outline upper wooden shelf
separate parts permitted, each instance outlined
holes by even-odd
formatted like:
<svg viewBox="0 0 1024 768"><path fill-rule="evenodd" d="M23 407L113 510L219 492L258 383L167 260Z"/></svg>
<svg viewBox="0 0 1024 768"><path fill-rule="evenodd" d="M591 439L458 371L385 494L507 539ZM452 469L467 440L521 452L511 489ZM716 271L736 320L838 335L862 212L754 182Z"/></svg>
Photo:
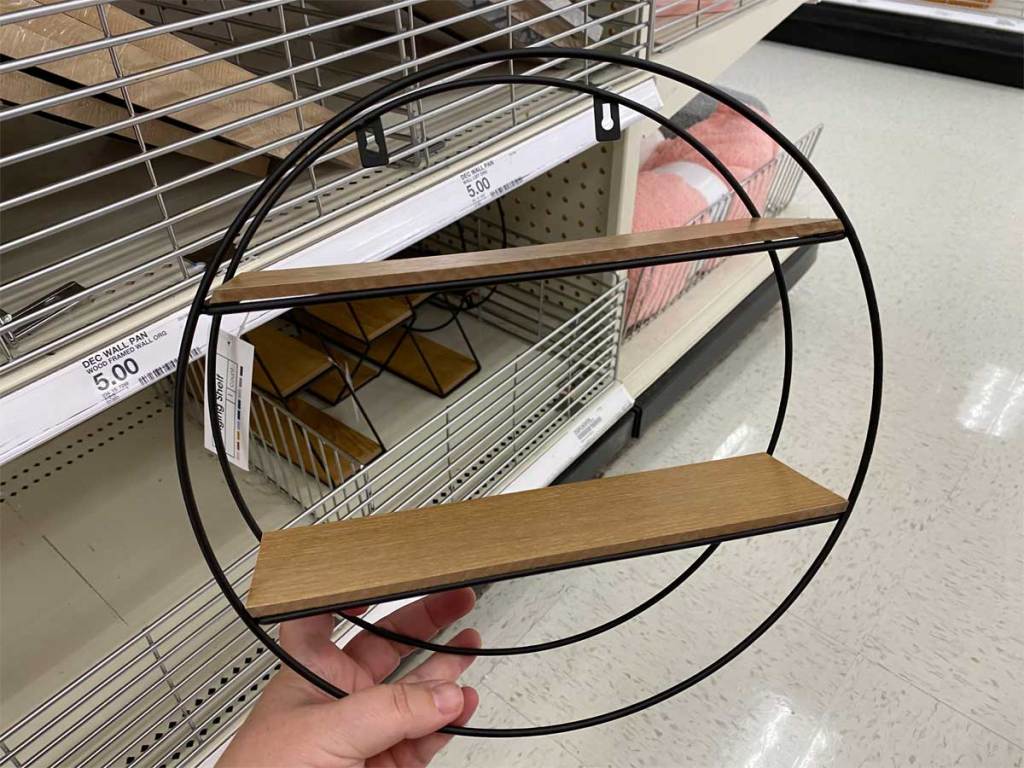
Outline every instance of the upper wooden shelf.
<svg viewBox="0 0 1024 768"><path fill-rule="evenodd" d="M213 290L211 302L216 303L327 294L401 287L414 289L451 281L499 278L568 268L598 271L602 268L615 269L622 263L638 259L690 254L728 247L763 244L758 250L786 247L786 240L814 236L841 236L844 228L837 219L739 219L656 231L520 247L377 262L302 268L243 272Z"/></svg>
<svg viewBox="0 0 1024 768"><path fill-rule="evenodd" d="M846 501L764 453L747 456L502 495L385 515L269 532L262 539L248 599L249 611L263 620L279 619L302 612L324 611L476 581L499 578L763 532L789 526L833 519L846 508Z"/></svg>

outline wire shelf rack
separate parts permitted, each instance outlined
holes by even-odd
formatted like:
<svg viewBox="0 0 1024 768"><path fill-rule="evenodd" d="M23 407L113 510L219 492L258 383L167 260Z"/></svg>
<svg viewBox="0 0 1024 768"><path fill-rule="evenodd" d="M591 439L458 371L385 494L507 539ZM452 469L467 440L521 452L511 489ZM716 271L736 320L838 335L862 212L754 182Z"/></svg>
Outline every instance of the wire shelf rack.
<svg viewBox="0 0 1024 768"><path fill-rule="evenodd" d="M324 488L287 458L289 452L279 446L266 451L262 472L293 498L303 499L302 492L321 492L313 503L301 502L288 526L342 519L475 497L494 492L562 426L614 382L621 333L625 284L615 275L505 286L492 314L532 343L375 460L334 488ZM273 657L252 640L212 581L197 589L0 734L0 766L170 766L183 763L213 742L244 712L272 673ZM230 564L227 573L243 594L254 563L255 547ZM563 322L548 322L559 313L570 315ZM566 296L576 302L577 312L567 305Z"/></svg>
<svg viewBox="0 0 1024 768"><path fill-rule="evenodd" d="M236 209L259 183L264 172L317 125L361 95L418 67L476 48L566 44L641 56L648 3L578 0L553 10L538 2L397 2L373 5L305 0L97 2L11 0L0 20L1 61L4 199L0 204L4 277L1 287L0 370L31 361L158 300L187 292ZM392 161L388 168L360 169L351 141L328 155L278 205L251 257L284 256L298 235L314 231L324 237L345 215L565 107L574 97L550 89L498 87L419 101L386 116L384 125ZM529 63L516 70L618 85L625 73L604 66L550 61Z"/></svg>
<svg viewBox="0 0 1024 768"><path fill-rule="evenodd" d="M684 264L636 269L629 272L630 284L626 302L626 318L625 325L627 338L641 329L664 312L681 296L721 263L718 258ZM767 217L778 216L792 201L804 173L790 156L780 153L740 183ZM694 224L715 222L748 215L734 192L728 192L687 223ZM806 157L812 156L823 128L821 123L794 142Z"/></svg>

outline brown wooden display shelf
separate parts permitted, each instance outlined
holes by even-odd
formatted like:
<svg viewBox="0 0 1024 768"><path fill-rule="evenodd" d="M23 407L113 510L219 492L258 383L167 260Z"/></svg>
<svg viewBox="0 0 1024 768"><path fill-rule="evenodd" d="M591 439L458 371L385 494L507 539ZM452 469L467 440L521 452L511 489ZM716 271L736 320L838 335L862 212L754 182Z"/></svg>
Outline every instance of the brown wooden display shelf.
<svg viewBox="0 0 1024 768"><path fill-rule="evenodd" d="M624 262L700 253L709 258L716 255L714 250L740 246L757 246L757 250L787 247L787 240L818 236L837 238L843 235L842 223L834 219L739 219L656 231L502 249L377 262L263 271L242 272L213 291L211 303L217 303L396 288L416 289L461 280L482 280L566 269L597 271L602 268L615 269Z"/></svg>
<svg viewBox="0 0 1024 768"><path fill-rule="evenodd" d="M298 397L293 397L288 400L288 410L307 425L362 464L367 464L382 453L383 449L376 441Z"/></svg>
<svg viewBox="0 0 1024 768"><path fill-rule="evenodd" d="M247 605L254 616L267 620L305 612L316 612L478 581L496 579L765 532L835 519L846 507L845 500L764 453L509 494L365 518L266 533L261 543Z"/></svg>
<svg viewBox="0 0 1024 768"><path fill-rule="evenodd" d="M327 354L343 369L347 367L351 378L352 388L356 391L380 374L380 369L366 360L360 361L356 356L333 345L328 345ZM336 369L331 369L310 383L305 389L333 406L352 393L342 373ZM298 338L311 347L320 347L322 343L317 334L299 327Z"/></svg>
<svg viewBox="0 0 1024 768"><path fill-rule="evenodd" d="M286 398L309 384L332 367L331 359L323 352L268 326L262 326L247 333L245 339L254 345L257 358L253 367L253 384L269 394Z"/></svg>
<svg viewBox="0 0 1024 768"><path fill-rule="evenodd" d="M412 317L413 307L403 298L381 298L347 302L340 302L312 305L308 307L294 310L295 322L314 331L332 341L336 341L339 332L367 341L372 341Z"/></svg>
<svg viewBox="0 0 1024 768"><path fill-rule="evenodd" d="M367 358L377 365L439 396L446 396L480 369L474 359L418 333L411 332L404 328L396 328L363 347ZM361 354L363 349L357 349L350 340L349 345Z"/></svg>

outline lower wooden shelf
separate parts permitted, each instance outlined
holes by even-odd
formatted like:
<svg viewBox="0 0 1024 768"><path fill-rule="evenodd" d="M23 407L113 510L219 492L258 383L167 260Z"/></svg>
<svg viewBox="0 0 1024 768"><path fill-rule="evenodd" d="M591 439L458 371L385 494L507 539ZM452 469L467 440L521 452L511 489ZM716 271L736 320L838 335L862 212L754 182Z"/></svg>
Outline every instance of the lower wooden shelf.
<svg viewBox="0 0 1024 768"><path fill-rule="evenodd" d="M845 509L847 501L764 453L502 495L366 518L270 532L262 540L248 598L249 611L265 622L302 613L320 612L477 581L490 580L767 532L793 526L833 520Z"/></svg>
<svg viewBox="0 0 1024 768"><path fill-rule="evenodd" d="M287 403L289 411L307 425L362 464L367 464L382 453L382 448L375 440L352 428L299 397L292 397Z"/></svg>
<svg viewBox="0 0 1024 768"><path fill-rule="evenodd" d="M246 339L254 345L256 358L253 369L253 384L264 391L276 396L287 398L310 383L331 368L331 361L325 353L269 326L263 326L246 333Z"/></svg>
<svg viewBox="0 0 1024 768"><path fill-rule="evenodd" d="M372 342L366 350L366 356L374 363L411 382L440 396L446 396L480 369L474 359L435 341L422 334L408 331L404 328L395 328Z"/></svg>

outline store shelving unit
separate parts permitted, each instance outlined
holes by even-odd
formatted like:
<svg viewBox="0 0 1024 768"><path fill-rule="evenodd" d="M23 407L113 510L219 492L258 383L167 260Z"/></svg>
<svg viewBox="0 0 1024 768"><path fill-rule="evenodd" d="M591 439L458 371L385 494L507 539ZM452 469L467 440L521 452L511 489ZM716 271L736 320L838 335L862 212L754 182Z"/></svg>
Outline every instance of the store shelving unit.
<svg viewBox="0 0 1024 768"><path fill-rule="evenodd" d="M226 222L226 212L247 195L255 178L229 168L267 157L257 150L238 151L213 173L162 145L145 152L164 185L142 181L130 205L100 175L9 208L29 223L45 203L61 200L64 219L39 218L41 232L18 231L15 267L0 288L0 305L17 318L0 328L4 335L44 322L0 355L4 519L18 519L17 535L4 537L5 584L33 579L44 561L51 575L42 585L53 611L36 616L28 599L18 603L23 622L54 641L44 655L27 639L5 652L20 672L6 684L0 765L190 765L222 742L272 672L271 661L231 617L193 549L174 482L164 393L198 267ZM716 318L730 311L767 274L765 257L749 255L713 271L662 315L626 340L621 335L625 285L615 273L504 286L486 304L466 315L467 333L479 343L482 372L444 401L386 374L367 381L358 393L389 451L365 467L355 458L338 477L310 474L273 447L274 429L253 453L255 471L245 476L245 493L257 495L267 527L303 524L548 485L628 412L635 398ZM420 105L384 119L393 164L362 172L330 160L270 218L246 270L384 259L421 240L451 251L461 247L451 222L460 221L474 248L500 245L493 199L501 194L511 242L517 245L625 232L632 215L637 143L644 128L625 112L623 142L595 145L590 101L563 94L508 88ZM477 40L458 36L449 23L422 18L411 0L343 17L310 0L261 0L239 13L235 3L202 18L173 0L117 3L124 11L179 28L188 41L255 73L280 73L280 84L309 105L314 87L335 89L325 103L332 110L395 75L477 46L575 40L595 48L651 57L711 80L797 6L797 0L738 0L727 12L711 3L661 29L650 2L573 1L584 18L556 38L518 39L538 21L519 21ZM190 428L192 462L201 468L200 493L211 500L215 544L243 586L253 563L241 529L228 519L228 501L196 422ZM690 95L628 72L545 63L525 67L565 78L588 78L649 106L674 111ZM146 370L113 397L100 393L80 363L144 332L152 340ZM55 550L72 549L109 604L71 588L76 576ZM18 311L72 279L88 287L30 315ZM492 188L483 199L467 192L463 173L483 168ZM227 325L238 333L272 321L277 313L263 311ZM659 337L685 314L688 342ZM350 401L342 399L328 413L359 425ZM100 205L118 217L117 228L83 215ZM141 199L153 207L161 196L170 204L166 213L140 215ZM10 22L57 9L24 4ZM50 183L66 182L93 172L78 165ZM166 543L155 557L138 546L156 536ZM422 317L443 320L443 309L427 304ZM67 509L66 488L77 488L75 510ZM19 112L3 125L43 118ZM50 141L78 136L64 125ZM510 16L514 0L492 2Z"/></svg>
<svg viewBox="0 0 1024 768"><path fill-rule="evenodd" d="M1010 86L1024 89L1024 3L1019 0L828 0L816 4L803 6L771 34L771 40L815 49L871 59Z"/></svg>

